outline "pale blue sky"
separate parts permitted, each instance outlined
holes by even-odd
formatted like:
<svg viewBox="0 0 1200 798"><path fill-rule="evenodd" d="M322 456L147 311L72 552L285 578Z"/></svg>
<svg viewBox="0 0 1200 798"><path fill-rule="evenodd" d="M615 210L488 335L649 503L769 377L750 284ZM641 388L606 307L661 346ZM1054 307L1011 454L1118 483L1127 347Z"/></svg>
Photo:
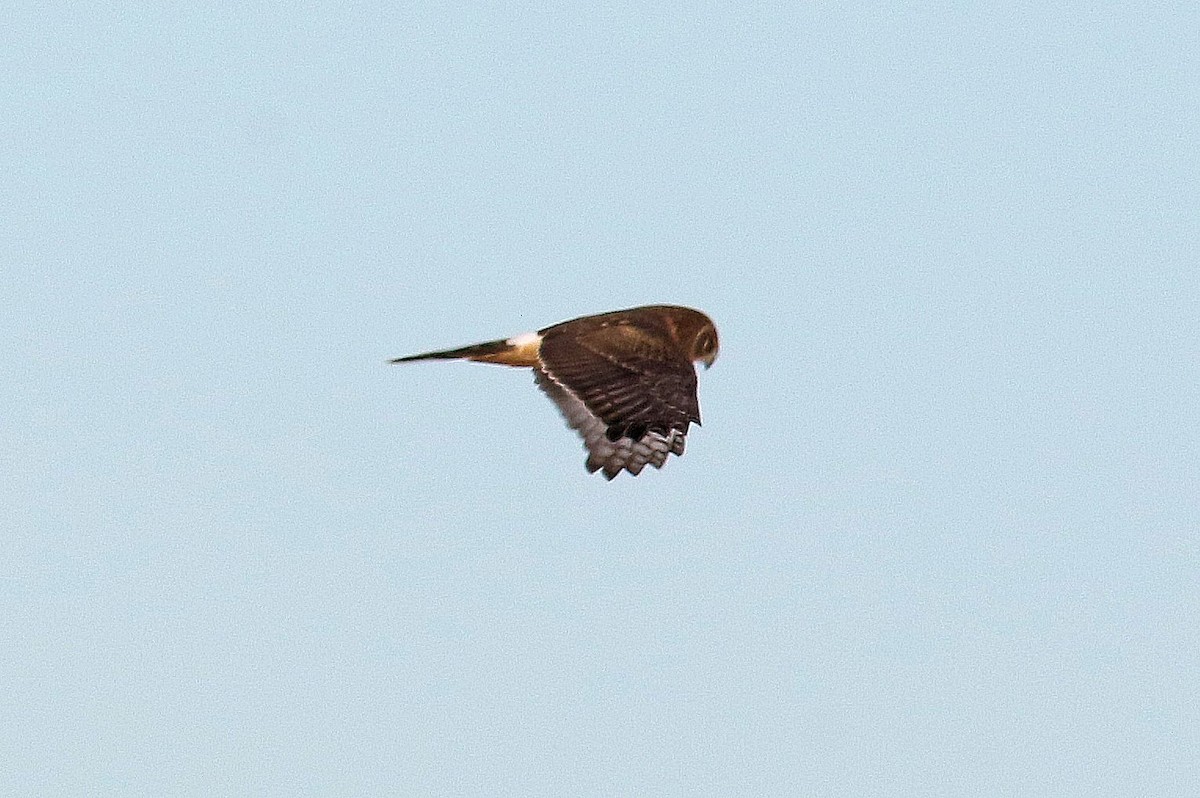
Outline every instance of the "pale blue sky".
<svg viewBox="0 0 1200 798"><path fill-rule="evenodd" d="M364 3L196 8L16 5L0 33L0 370L0 547L0 793L16 795L468 795L1191 796L1200 794L1200 368L1200 11L1186 4L856 4L455 8ZM723 357L700 378L705 423L662 471L608 482L584 472L582 446L524 372L464 364L385 365L388 357L514 334L579 315L658 301L698 306L720 326Z"/></svg>

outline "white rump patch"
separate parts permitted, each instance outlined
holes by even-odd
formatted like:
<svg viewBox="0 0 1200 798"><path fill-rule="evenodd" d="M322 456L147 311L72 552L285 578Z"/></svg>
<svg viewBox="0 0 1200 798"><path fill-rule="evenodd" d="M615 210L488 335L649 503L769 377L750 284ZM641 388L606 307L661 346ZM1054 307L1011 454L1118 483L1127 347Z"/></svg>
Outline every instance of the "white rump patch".
<svg viewBox="0 0 1200 798"><path fill-rule="evenodd" d="M526 346L540 343L542 336L536 332L527 332L512 337L506 340L506 343L511 346L520 348Z"/></svg>

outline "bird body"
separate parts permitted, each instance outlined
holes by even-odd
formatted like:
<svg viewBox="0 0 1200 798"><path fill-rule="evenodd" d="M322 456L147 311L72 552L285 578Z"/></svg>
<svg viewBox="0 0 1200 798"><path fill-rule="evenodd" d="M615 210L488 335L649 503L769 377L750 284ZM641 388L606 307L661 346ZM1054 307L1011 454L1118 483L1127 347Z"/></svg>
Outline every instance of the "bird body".
<svg viewBox="0 0 1200 798"><path fill-rule="evenodd" d="M438 359L460 359L533 369L537 385L555 402L571 427L579 432L589 453L586 463L589 472L601 470L609 481L624 469L636 477L647 463L661 468L670 453L681 455L690 423L701 424L694 361L710 366L717 357L719 345L714 323L700 311L673 305L654 305L577 318L510 338L393 359L393 363Z"/></svg>

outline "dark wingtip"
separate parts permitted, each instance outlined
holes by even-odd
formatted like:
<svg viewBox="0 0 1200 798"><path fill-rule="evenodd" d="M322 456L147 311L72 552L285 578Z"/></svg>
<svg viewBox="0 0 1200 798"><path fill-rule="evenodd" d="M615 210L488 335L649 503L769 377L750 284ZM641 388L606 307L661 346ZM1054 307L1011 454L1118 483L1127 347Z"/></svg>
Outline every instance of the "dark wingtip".
<svg viewBox="0 0 1200 798"><path fill-rule="evenodd" d="M585 467L589 474L594 473L603 469L603 475L607 481L611 481L619 474L621 469L612 472L609 467L593 461L589 458L585 463Z"/></svg>

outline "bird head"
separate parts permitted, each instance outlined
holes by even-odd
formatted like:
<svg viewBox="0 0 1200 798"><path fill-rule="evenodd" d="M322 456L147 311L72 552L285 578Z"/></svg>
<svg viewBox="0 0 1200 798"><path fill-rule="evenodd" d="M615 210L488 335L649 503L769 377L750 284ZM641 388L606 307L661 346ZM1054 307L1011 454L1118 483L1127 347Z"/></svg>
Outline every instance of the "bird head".
<svg viewBox="0 0 1200 798"><path fill-rule="evenodd" d="M704 363L706 369L712 366L719 354L719 342L715 325L706 319L706 323L701 326L695 336L692 346L692 360Z"/></svg>

